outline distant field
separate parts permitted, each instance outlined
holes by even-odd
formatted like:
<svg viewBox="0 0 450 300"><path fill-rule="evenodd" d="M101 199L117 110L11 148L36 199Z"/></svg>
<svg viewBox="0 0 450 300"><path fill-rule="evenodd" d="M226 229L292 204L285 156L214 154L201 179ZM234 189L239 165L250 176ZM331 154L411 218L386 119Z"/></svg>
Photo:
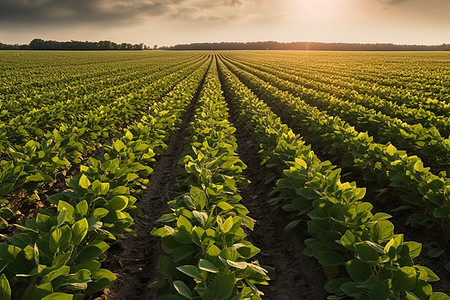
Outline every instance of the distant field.
<svg viewBox="0 0 450 300"><path fill-rule="evenodd" d="M450 278L450 53L432 52L194 51L86 52L43 51L1 51L0 60L0 299L355 299L450 299Z"/></svg>

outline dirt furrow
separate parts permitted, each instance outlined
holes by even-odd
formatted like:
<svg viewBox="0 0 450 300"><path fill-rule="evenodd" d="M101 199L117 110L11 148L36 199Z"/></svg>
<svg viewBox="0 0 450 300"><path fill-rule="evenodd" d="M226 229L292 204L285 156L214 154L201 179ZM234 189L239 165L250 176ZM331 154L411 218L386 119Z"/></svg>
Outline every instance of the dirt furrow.
<svg viewBox="0 0 450 300"><path fill-rule="evenodd" d="M155 299L156 291L149 288L147 284L161 276L158 267L158 262L163 253L159 237L151 236L150 232L154 228L156 220L168 209L167 202L180 194L178 190L178 181L181 170L177 164L183 152L188 125L194 116L197 100L205 79L204 77L193 99L182 116L182 122L179 129L172 135L169 141L167 150L158 158L158 162L150 180L149 187L137 203L141 213L135 219L134 229L137 237L128 237L119 241L112 246L108 254L107 268L117 274L117 279L112 287L106 290L104 294L99 299L117 300L150 299Z"/></svg>
<svg viewBox="0 0 450 300"><path fill-rule="evenodd" d="M255 230L249 233L249 241L262 250L256 257L262 265L270 271L269 275L272 279L267 286L259 287L265 294L263 298L269 300L326 299L327 294L323 287L326 281L325 276L316 260L303 255L304 245L303 241L308 237L305 226L299 226L295 229L287 232L283 230L288 220L280 209L275 209L267 202L270 198L269 194L272 187L264 184L264 173L260 164L257 147L250 139L250 133L237 118L237 112L235 108L226 96L230 110L230 120L237 129L235 135L237 139L239 156L247 166L244 175L251 183L241 191L242 202L250 211L249 215L256 220Z"/></svg>
<svg viewBox="0 0 450 300"><path fill-rule="evenodd" d="M396 208L400 200L398 195L393 193L384 201L370 201L374 206L374 211L386 212L393 215L391 221L395 226L395 233L403 233L407 241L416 241L422 243L423 247L422 254L414 260L416 263L431 268L441 279L436 282L432 282L433 290L448 293L450 292L450 278L445 268L445 264L449 261L450 254L439 232L434 232L425 227L413 227L405 225L408 217L410 213L406 214L403 211L399 212L391 212L391 209ZM378 190L382 186L374 185L369 185L363 180L362 171L354 167L343 167L343 180L350 181L356 181L358 186L365 186L367 190L365 199L376 199L379 193ZM267 96L262 93L258 93L244 82L261 100L265 101L272 111L280 117L283 123L288 124L296 134L302 135L302 129L296 125L292 117L283 106L274 104ZM312 147L314 151L322 161L327 160L331 160L334 164L333 158L326 151L320 150L324 148L316 143L311 143ZM447 249L439 258L432 258L427 255L428 252L434 248ZM307 138L302 138L308 143L313 142Z"/></svg>

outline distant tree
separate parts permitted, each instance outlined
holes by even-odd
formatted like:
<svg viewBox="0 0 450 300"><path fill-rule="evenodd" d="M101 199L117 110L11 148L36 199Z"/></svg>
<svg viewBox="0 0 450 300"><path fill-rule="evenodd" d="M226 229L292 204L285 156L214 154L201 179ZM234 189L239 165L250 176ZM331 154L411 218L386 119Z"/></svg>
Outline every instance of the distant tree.
<svg viewBox="0 0 450 300"><path fill-rule="evenodd" d="M29 45L30 49L36 50L40 50L45 49L44 40L40 39L33 39L30 43Z"/></svg>
<svg viewBox="0 0 450 300"><path fill-rule="evenodd" d="M102 50L113 50L113 43L110 41L100 41L99 44L100 47L98 47Z"/></svg>
<svg viewBox="0 0 450 300"><path fill-rule="evenodd" d="M75 40L63 42L48 40L34 39L27 45L11 45L0 43L0 50L102 50L142 50L146 49L177 50L318 50L347 51L450 51L450 44L432 45L398 45L390 43L363 44L361 43L332 43L310 42L295 42L287 43L271 41L255 42L229 42L181 44L169 47L165 46L158 47L156 44L152 47L142 44L137 44L123 43L119 44L109 41L89 42L75 41Z"/></svg>

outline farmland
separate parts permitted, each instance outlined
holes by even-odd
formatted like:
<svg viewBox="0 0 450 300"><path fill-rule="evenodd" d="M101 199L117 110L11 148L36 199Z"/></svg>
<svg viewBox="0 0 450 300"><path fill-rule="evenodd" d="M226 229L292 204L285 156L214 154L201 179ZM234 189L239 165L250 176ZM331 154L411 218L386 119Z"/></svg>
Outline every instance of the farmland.
<svg viewBox="0 0 450 300"><path fill-rule="evenodd" d="M191 51L92 52L0 51L0 299L328 299L450 299L450 280L450 54L435 52Z"/></svg>

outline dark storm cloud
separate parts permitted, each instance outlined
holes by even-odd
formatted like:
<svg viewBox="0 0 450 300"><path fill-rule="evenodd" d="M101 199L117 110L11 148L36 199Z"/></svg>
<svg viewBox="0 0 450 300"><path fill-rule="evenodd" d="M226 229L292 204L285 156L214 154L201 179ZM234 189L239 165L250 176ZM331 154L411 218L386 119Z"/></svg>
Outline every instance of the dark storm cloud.
<svg viewBox="0 0 450 300"><path fill-rule="evenodd" d="M0 0L0 23L23 25L51 25L80 23L99 24L103 23L108 24L114 24L133 23L151 17L165 16L175 9L186 0L156 0L152 1L140 0L52 0Z"/></svg>
<svg viewBox="0 0 450 300"><path fill-rule="evenodd" d="M258 0L0 0L0 24L6 24L26 27L32 25L70 25L79 24L98 25L103 24L109 26L113 24L121 25L128 24L135 24L150 19L160 17L176 17L180 20L193 21L195 20L217 22L236 19L228 15L221 15L221 8L241 8L250 3L254 3ZM209 14L203 13L209 9Z"/></svg>

